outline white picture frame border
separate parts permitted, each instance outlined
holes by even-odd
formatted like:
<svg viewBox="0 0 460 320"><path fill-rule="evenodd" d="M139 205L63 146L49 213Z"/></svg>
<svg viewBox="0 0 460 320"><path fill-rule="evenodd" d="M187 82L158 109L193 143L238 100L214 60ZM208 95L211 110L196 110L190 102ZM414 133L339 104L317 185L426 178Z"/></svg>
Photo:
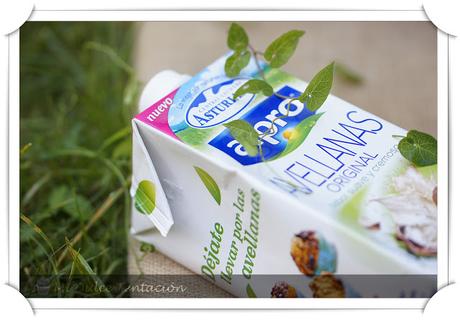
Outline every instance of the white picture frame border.
<svg viewBox="0 0 460 320"><path fill-rule="evenodd" d="M35 10L28 21L339 21L430 21L423 10L298 10L294 11L274 10L261 11L241 10L220 11L216 10L169 11L67 10ZM429 299L396 299L369 299L365 298L355 299L289 299L207 298L164 298L160 299L150 298L33 298L29 300L34 309L159 309L375 309L423 309ZM448 192L449 178L448 174L449 128L449 36L438 30L437 36L438 118L438 212L443 213L438 215L438 290L449 283L449 239ZM19 148L19 44L20 30L9 35L9 94L8 98L9 106L9 224L8 245L9 265L8 276L10 285L19 288Z"/></svg>

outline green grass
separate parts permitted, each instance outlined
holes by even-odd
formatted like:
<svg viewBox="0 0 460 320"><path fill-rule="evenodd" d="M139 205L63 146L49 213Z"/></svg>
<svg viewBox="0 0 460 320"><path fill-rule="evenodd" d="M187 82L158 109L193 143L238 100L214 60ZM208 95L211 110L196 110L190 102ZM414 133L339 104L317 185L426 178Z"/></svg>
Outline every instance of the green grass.
<svg viewBox="0 0 460 320"><path fill-rule="evenodd" d="M130 209L129 184L131 168L131 137L130 120L134 112L139 92L139 84L131 67L134 25L130 23L110 22L27 22L20 30L20 142L22 147L20 165L20 208L21 212L20 243L20 259L21 291L27 296L40 296L36 286L37 277L46 278L53 274L50 285L54 294L61 296L88 296L68 285L80 275L89 275L87 281L97 283L104 282L109 275L122 275L127 273L127 243ZM110 296L108 292L101 292L98 296ZM62 279L67 279L64 286Z"/></svg>

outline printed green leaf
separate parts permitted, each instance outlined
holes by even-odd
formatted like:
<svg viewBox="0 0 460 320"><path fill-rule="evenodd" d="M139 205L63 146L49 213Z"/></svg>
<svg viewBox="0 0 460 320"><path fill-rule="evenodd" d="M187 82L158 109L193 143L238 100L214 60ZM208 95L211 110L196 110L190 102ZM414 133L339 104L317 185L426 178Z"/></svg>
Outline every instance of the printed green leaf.
<svg viewBox="0 0 460 320"><path fill-rule="evenodd" d="M320 113L311 116L305 119L298 124L289 134L288 138L288 142L284 150L276 157L271 160L278 159L285 156L293 151L299 147L305 140L309 134L312 129L316 124L319 119L324 113Z"/></svg>
<svg viewBox="0 0 460 320"><path fill-rule="evenodd" d="M256 79L252 79L243 84L242 86L238 88L234 94L233 99L235 99L247 93L258 94L256 93L261 93L266 96L270 96L273 94L273 90L272 86L265 81L264 80Z"/></svg>
<svg viewBox="0 0 460 320"><path fill-rule="evenodd" d="M247 33L246 32L242 26L236 23L232 23L231 25L228 33L227 44L229 48L235 51L239 51L243 50L247 48L249 42Z"/></svg>
<svg viewBox="0 0 460 320"><path fill-rule="evenodd" d="M258 152L258 134L255 130L251 124L244 120L238 119L239 120L234 120L223 125L229 130L231 135L243 146L248 155L252 156L256 156Z"/></svg>
<svg viewBox="0 0 460 320"><path fill-rule="evenodd" d="M285 64L288 61L295 51L298 44L299 40L304 34L306 32L299 30L292 30L285 33L272 42L267 48L264 54L264 58L269 62L270 66L274 68L278 68Z"/></svg>
<svg viewBox="0 0 460 320"><path fill-rule="evenodd" d="M220 205L221 203L221 194L220 189L216 182L215 181L206 171L199 167L195 166L194 167L195 169L200 178L205 186L216 202Z"/></svg>
<svg viewBox="0 0 460 320"><path fill-rule="evenodd" d="M311 111L315 111L320 108L329 95L332 86L334 69L334 62L333 62L318 72L313 78L308 85L306 89L298 99L304 104L307 109Z"/></svg>
<svg viewBox="0 0 460 320"><path fill-rule="evenodd" d="M251 55L249 51L245 50L241 51L236 51L228 58L227 59L225 63L225 72L228 77L234 77L240 74L241 70L245 68L249 63Z"/></svg>
<svg viewBox="0 0 460 320"><path fill-rule="evenodd" d="M139 183L135 195L135 207L140 213L145 214L150 214L154 211L155 207L155 186L152 182L147 180L144 180Z"/></svg>
<svg viewBox="0 0 460 320"><path fill-rule="evenodd" d="M154 245L150 244L151 243L142 242L140 247L140 251L143 252L152 253L150 252L155 252L156 249Z"/></svg>
<svg viewBox="0 0 460 320"><path fill-rule="evenodd" d="M403 157L410 161L415 165L420 167L432 165L437 163L437 141L435 138L428 134L414 130L410 130L404 138L398 143L398 148Z"/></svg>
<svg viewBox="0 0 460 320"><path fill-rule="evenodd" d="M249 283L248 283L246 287L246 292L248 297L251 298L257 298L257 297L254 291Z"/></svg>

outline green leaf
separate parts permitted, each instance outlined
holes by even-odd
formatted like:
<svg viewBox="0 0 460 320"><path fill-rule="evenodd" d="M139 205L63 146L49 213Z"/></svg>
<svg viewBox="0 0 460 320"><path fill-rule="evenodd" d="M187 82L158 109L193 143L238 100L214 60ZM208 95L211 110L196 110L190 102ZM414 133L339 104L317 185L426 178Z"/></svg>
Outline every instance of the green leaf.
<svg viewBox="0 0 460 320"><path fill-rule="evenodd" d="M239 75L242 69L244 69L249 63L251 55L249 51L245 50L241 51L236 51L228 58L227 59L225 63L225 72L228 77L234 77Z"/></svg>
<svg viewBox="0 0 460 320"><path fill-rule="evenodd" d="M135 196L135 207L140 213L145 214L150 214L154 211L155 207L155 184L148 180L142 180L139 184L136 191Z"/></svg>
<svg viewBox="0 0 460 320"><path fill-rule="evenodd" d="M150 253L155 252L156 249L154 245L150 244L151 243L142 242L140 247L140 251L142 252L146 252Z"/></svg>
<svg viewBox="0 0 460 320"><path fill-rule="evenodd" d="M236 23L232 23L231 25L228 33L227 44L229 48L235 51L239 51L243 50L247 48L249 42L247 34L243 27Z"/></svg>
<svg viewBox="0 0 460 320"><path fill-rule="evenodd" d="M216 202L220 205L221 203L221 194L220 189L216 182L215 181L206 171L199 167L195 166L194 167L195 169L200 178L205 186Z"/></svg>
<svg viewBox="0 0 460 320"><path fill-rule="evenodd" d="M238 88L234 94L233 99L235 99L247 93L252 93L254 94L261 93L266 96L270 96L273 94L273 90L272 86L265 81L264 80L256 79L251 79L244 84L239 88Z"/></svg>
<svg viewBox="0 0 460 320"><path fill-rule="evenodd" d="M257 297L254 291L249 283L248 283L246 287L246 292L248 297L251 298L257 298Z"/></svg>
<svg viewBox="0 0 460 320"><path fill-rule="evenodd" d="M307 118L302 121L290 132L288 137L285 137L289 140L284 150L276 157L271 160L278 159L285 156L293 151L299 147L305 140L309 134L312 129L316 124L319 119L324 113L320 113L311 116ZM284 137L287 131L286 130L283 134Z"/></svg>
<svg viewBox="0 0 460 320"><path fill-rule="evenodd" d="M435 138L428 134L414 130L410 130L404 138L398 143L398 148L403 157L410 161L415 165L420 167L432 165L437 163L437 141Z"/></svg>
<svg viewBox="0 0 460 320"><path fill-rule="evenodd" d="M313 78L308 85L306 89L298 99L305 104L305 107L311 111L315 111L320 108L329 95L332 86L334 69L334 62L331 63L317 73Z"/></svg>
<svg viewBox="0 0 460 320"><path fill-rule="evenodd" d="M234 120L223 125L230 131L230 133L244 148L248 155L252 156L256 156L258 152L258 140L259 134L255 130L251 124L244 120L238 119L239 120Z"/></svg>
<svg viewBox="0 0 460 320"><path fill-rule="evenodd" d="M270 66L274 68L278 68L285 64L288 61L295 51L300 38L304 35L305 32L300 30L292 30L285 33L272 42L266 49L264 54L264 58L269 62Z"/></svg>

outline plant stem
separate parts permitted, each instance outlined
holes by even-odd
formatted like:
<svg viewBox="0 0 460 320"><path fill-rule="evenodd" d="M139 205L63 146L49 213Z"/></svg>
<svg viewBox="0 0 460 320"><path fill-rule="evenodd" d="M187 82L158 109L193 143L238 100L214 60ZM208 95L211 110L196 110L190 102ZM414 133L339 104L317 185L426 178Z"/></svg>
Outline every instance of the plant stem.
<svg viewBox="0 0 460 320"><path fill-rule="evenodd" d="M274 133L274 124L277 120L285 118L288 116L291 107L291 103L295 100L297 99L293 98L292 99L288 101L287 109L287 113L284 115L279 116L274 118L271 122L270 128L264 132L260 138L261 140L266 136L269 134Z"/></svg>
<svg viewBox="0 0 460 320"><path fill-rule="evenodd" d="M260 66L260 61L257 56L259 55L263 56L263 53L260 52L255 50L251 45L248 45L249 49L250 49L251 53L254 58L258 71L259 76L265 81L267 82L264 71L261 65ZM274 92L273 94L278 97L282 99L291 99L292 97L287 96Z"/></svg>
<svg viewBox="0 0 460 320"><path fill-rule="evenodd" d="M292 102L298 99L298 97L293 97L287 96L274 92L273 95L284 100L290 99L289 100L287 108L287 114L279 116L275 118L271 121L270 128L268 129L259 136L259 142L258 147L261 158L263 162L265 162L262 150L261 144L261 140L270 134L274 132L274 125L277 120L285 118L289 116L290 108ZM262 52L255 50L249 43L248 47L255 61L258 71L259 76L266 82L267 82L264 71L262 67L258 58L258 55L263 56Z"/></svg>
<svg viewBox="0 0 460 320"><path fill-rule="evenodd" d="M270 124L270 128L266 130L266 131L259 135L258 144L258 150L262 161L283 181L287 183L297 189L298 187L287 181L283 179L269 166L264 157L262 147L262 140L268 135L274 132L274 127L277 120L285 118L289 116L291 105L293 101L298 100L298 97L293 97L287 96L274 92L273 95L281 99L285 100L289 99L287 107L287 111L286 114L276 117L272 120ZM257 56L263 56L262 52L255 50L249 43L248 47L255 61L259 76L266 82L267 82L264 71Z"/></svg>
<svg viewBox="0 0 460 320"><path fill-rule="evenodd" d="M264 71L261 65L260 66L260 61L257 56L261 53L259 53L249 44L248 46L255 61L259 76L265 81L267 81L265 77Z"/></svg>
<svg viewBox="0 0 460 320"><path fill-rule="evenodd" d="M297 99L297 97L293 98L294 97L287 96L274 92L274 95L282 99Z"/></svg>

